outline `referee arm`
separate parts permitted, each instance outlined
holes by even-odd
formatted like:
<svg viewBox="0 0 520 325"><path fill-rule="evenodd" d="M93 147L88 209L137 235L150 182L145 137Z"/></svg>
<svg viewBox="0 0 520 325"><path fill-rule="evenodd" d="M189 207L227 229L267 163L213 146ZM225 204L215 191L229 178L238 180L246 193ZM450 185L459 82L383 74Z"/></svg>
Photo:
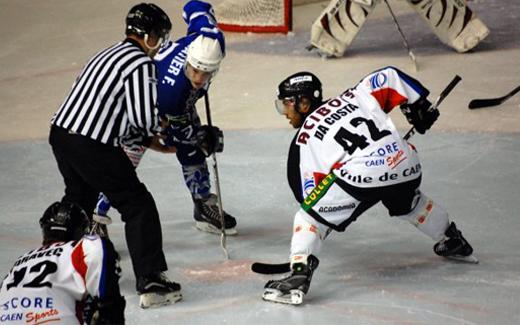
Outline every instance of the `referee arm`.
<svg viewBox="0 0 520 325"><path fill-rule="evenodd" d="M125 89L125 97L129 124L134 128L142 132L142 145L154 150L166 153L172 153L176 152L176 148L163 146L159 141L161 128L158 115L158 110L156 106L157 97L156 72L155 64L151 61L141 64L128 75L126 77L124 81Z"/></svg>

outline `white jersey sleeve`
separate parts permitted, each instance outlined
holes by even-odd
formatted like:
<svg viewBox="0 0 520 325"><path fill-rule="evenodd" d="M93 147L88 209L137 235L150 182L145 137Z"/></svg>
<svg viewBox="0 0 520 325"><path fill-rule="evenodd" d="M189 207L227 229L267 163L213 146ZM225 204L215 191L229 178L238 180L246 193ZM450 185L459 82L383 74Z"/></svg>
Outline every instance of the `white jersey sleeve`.
<svg viewBox="0 0 520 325"><path fill-rule="evenodd" d="M0 290L0 322L7 324L34 324L38 323L55 324L80 324L82 319L81 303L88 293L96 297L103 291L104 257L103 241L97 236L88 236L77 242L60 242L47 245L31 251L20 257L2 283Z"/></svg>
<svg viewBox="0 0 520 325"><path fill-rule="evenodd" d="M395 68L389 67L371 73L360 81L356 86L329 100L308 116L299 130L291 146L288 168L289 181L295 195L300 202L312 191L325 176L332 172L351 185L359 187L376 187L390 185L414 179L420 176L420 165L417 155L401 137L388 114L394 107L406 103L413 103L420 98L428 96L428 90L417 81Z"/></svg>

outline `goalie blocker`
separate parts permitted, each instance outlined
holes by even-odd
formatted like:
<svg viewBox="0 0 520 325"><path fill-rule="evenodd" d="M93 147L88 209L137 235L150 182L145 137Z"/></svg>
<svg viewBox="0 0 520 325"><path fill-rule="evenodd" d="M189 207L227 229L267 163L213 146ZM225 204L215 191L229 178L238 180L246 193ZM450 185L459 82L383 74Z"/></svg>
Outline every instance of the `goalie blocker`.
<svg viewBox="0 0 520 325"><path fill-rule="evenodd" d="M406 0L410 5L423 19L442 42L460 52L466 52L473 48L489 34L489 30L484 24L462 0ZM370 14L381 0L332 0L312 25L311 30L311 48L316 48L320 54L332 57L342 57L350 45Z"/></svg>

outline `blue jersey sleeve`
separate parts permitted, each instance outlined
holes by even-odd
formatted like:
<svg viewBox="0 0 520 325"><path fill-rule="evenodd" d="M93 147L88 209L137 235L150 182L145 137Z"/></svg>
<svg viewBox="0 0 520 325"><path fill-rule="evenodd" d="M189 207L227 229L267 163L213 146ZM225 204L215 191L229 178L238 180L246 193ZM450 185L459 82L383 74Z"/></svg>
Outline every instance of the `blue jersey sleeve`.
<svg viewBox="0 0 520 325"><path fill-rule="evenodd" d="M202 1L192 0L185 5L183 9L183 18L188 26L187 35L191 35L193 34L206 36L218 40L223 53L225 56L225 39L223 34L218 27L214 12L211 4Z"/></svg>

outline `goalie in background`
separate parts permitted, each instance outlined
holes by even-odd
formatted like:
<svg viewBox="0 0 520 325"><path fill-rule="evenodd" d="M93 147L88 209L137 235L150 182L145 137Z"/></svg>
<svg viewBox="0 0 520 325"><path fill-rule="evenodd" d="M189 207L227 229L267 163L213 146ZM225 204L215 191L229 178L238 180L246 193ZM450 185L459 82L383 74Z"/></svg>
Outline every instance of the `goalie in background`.
<svg viewBox="0 0 520 325"><path fill-rule="evenodd" d="M460 0L406 0L411 7L417 12L439 39L445 44L462 53L472 49L489 34L489 30L481 20L477 18L470 8L466 6L466 1ZM312 25L311 32L310 48L316 48L321 55L329 57L342 57L374 8L383 0L332 0Z"/></svg>
<svg viewBox="0 0 520 325"><path fill-rule="evenodd" d="M427 196L420 189L422 173L421 166L415 147L402 138L388 115L394 107L399 106L410 123L422 134L431 127L439 115L438 109L432 107L427 98L429 91L416 80L395 68L387 67L369 74L354 87L327 101L322 101L322 89L320 80L312 73L300 72L288 77L279 84L276 107L280 113L286 116L292 126L298 130L290 146L287 167L288 182L296 199L301 205L294 218L293 233L290 252L291 275L283 279L266 282L263 300L292 304L301 304L310 286L311 278L319 263L317 256L324 240L332 230L342 232L368 209L380 202L387 208L389 215L407 221L436 242L433 248L436 255L474 263L479 262L472 254L473 250L454 223L450 222L447 211L438 203Z"/></svg>
<svg viewBox="0 0 520 325"><path fill-rule="evenodd" d="M34 249L18 258L0 286L0 318L10 324L22 323L99 324L124 324L125 299L121 296L118 282L120 270L118 263L118 255L109 239L93 235L87 235L89 230L89 218L79 206L71 203L55 202L46 209L40 221L43 237L42 246Z"/></svg>

